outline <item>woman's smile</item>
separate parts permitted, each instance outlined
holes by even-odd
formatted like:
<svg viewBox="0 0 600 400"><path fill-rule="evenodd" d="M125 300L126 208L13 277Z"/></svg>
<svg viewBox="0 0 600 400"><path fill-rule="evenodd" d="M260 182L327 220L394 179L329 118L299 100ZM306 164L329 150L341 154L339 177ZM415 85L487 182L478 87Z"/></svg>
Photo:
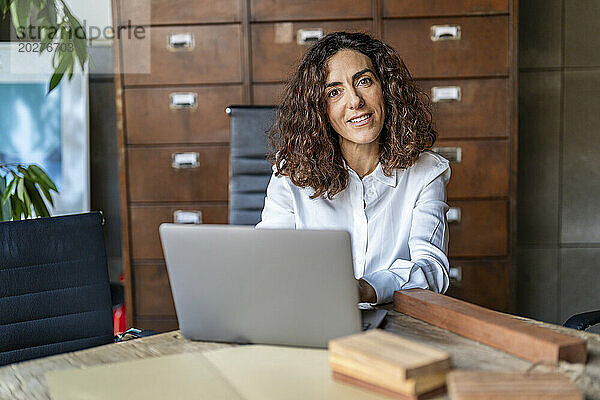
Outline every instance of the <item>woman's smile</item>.
<svg viewBox="0 0 600 400"><path fill-rule="evenodd" d="M371 113L367 113L353 118L348 121L350 123L354 126L363 126L369 123L372 119L373 114Z"/></svg>

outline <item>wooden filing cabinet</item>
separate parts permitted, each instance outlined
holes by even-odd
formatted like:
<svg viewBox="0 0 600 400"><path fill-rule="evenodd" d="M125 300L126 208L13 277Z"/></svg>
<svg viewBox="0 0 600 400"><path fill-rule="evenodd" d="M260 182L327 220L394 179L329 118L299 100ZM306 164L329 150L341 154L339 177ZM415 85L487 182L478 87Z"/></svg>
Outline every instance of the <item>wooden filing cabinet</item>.
<svg viewBox="0 0 600 400"><path fill-rule="evenodd" d="M226 105L248 101L244 87L243 26L241 17L243 9L241 0L226 0L217 2L182 0L114 0L113 5L115 26L143 26L146 34L141 40L115 40L116 88L121 180L122 186L123 250L128 318L129 325L162 331L178 327L157 227L163 222L192 221L199 223L228 223L228 202L229 122L225 112Z"/></svg>
<svg viewBox="0 0 600 400"><path fill-rule="evenodd" d="M150 34L145 42L115 41L116 84L123 219L123 251L129 322L139 327L162 330L178 327L158 235L159 224L172 221L178 212L191 219L200 211L203 223L227 223L228 197L229 122L223 110L228 104L278 104L284 82L311 43L321 35L338 30L369 32L396 47L422 88L441 100L434 104L435 121L440 135L435 149L453 160L448 196L454 215L461 217L450 224L450 255L453 279L449 294L497 309L510 310L513 261L516 152L515 72L514 47L516 20L514 0L460 0L449 2L429 0L331 0L325 8L320 0L223 0L113 0L115 25L142 24ZM460 39L431 41L434 26L459 26ZM123 73L147 66L151 73ZM172 168L183 153L184 168ZM186 168L192 154L198 166ZM150 13L139 12L144 4L150 4ZM461 91L457 99L447 98L451 92ZM152 57L143 61L149 51Z"/></svg>
<svg viewBox="0 0 600 400"><path fill-rule="evenodd" d="M509 0L488 0L443 2L410 0L383 0L383 39L398 50L420 85L434 100L434 117L439 133L436 150L451 161L452 177L447 189L448 201L451 208L449 256L451 267L451 286L447 294L506 312L512 310L514 305L513 292L516 183L516 64L514 48L516 37L516 2Z"/></svg>

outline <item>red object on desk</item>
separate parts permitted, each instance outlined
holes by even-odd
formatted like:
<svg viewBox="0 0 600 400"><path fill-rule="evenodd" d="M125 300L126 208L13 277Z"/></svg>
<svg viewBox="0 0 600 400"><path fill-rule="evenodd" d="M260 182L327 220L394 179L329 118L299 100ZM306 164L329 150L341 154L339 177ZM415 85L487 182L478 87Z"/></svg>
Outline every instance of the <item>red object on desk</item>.
<svg viewBox="0 0 600 400"><path fill-rule="evenodd" d="M114 309L113 308L114 330L114 335L124 332L127 328L126 319L125 306L123 303L122 305Z"/></svg>
<svg viewBox="0 0 600 400"><path fill-rule="evenodd" d="M127 330L126 311L125 306L125 302L113 308L114 333L115 337L118 334L122 333ZM124 275L122 272L118 280L122 283L124 280Z"/></svg>

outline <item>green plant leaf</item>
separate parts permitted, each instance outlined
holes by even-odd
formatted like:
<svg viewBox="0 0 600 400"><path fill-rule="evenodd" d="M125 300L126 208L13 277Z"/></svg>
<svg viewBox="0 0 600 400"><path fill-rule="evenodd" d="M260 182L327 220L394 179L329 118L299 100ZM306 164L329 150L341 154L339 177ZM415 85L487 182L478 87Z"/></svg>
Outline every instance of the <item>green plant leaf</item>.
<svg viewBox="0 0 600 400"><path fill-rule="evenodd" d="M58 192L57 188L53 182L44 171L43 169L38 166L34 164L31 164L28 168L29 172L37 177L39 182L43 183L46 187L57 192Z"/></svg>
<svg viewBox="0 0 600 400"><path fill-rule="evenodd" d="M54 55L58 54L58 64L50 80L48 94L59 84L68 68L70 64L74 62L73 58L71 54L66 52L60 52L56 50ZM62 28L61 31L61 42L63 42L62 37Z"/></svg>
<svg viewBox="0 0 600 400"><path fill-rule="evenodd" d="M22 217L24 205L23 204L17 197L13 196L9 199L11 200L12 214L12 219L15 220L21 220L21 215Z"/></svg>
<svg viewBox="0 0 600 400"><path fill-rule="evenodd" d="M16 184L16 179L13 177L2 197L2 204L6 203L7 200L13 191Z"/></svg>
<svg viewBox="0 0 600 400"><path fill-rule="evenodd" d="M48 188L44 185L38 182L39 187L42 193L51 206L54 206L53 200Z"/></svg>
<svg viewBox="0 0 600 400"><path fill-rule="evenodd" d="M4 16L7 12L8 12L10 4L11 4L13 0L0 0L0 10Z"/></svg>
<svg viewBox="0 0 600 400"><path fill-rule="evenodd" d="M36 216L40 217L48 217L50 216L47 208L34 182L30 180L25 180L25 185L33 206Z"/></svg>
<svg viewBox="0 0 600 400"><path fill-rule="evenodd" d="M11 219L12 215L12 211L11 202L8 202L6 203L0 207L1 210L2 208L2 215L3 213L2 220L4 221L8 221Z"/></svg>
<svg viewBox="0 0 600 400"><path fill-rule="evenodd" d="M55 72L52 76L50 81L49 84L48 93L49 93L56 88L62 79L64 74L65 73L61 73Z"/></svg>
<svg viewBox="0 0 600 400"><path fill-rule="evenodd" d="M24 181L22 177L18 176L16 176L17 183L16 184L16 189L17 197L20 199L18 200L24 201Z"/></svg>
<svg viewBox="0 0 600 400"><path fill-rule="evenodd" d="M6 188L6 182L5 177L0 177L0 196L3 197L4 191ZM2 221L4 220L3 215L3 208L1 204L0 205L0 221ZM2 5L3 4L0 4L0 8Z"/></svg>
<svg viewBox="0 0 600 400"><path fill-rule="evenodd" d="M74 52L80 64L82 71L88 58L87 39L87 35L85 31L76 17L72 13L68 7L64 4L64 12L68 19L68 23L73 33L72 42L74 46Z"/></svg>
<svg viewBox="0 0 600 400"><path fill-rule="evenodd" d="M25 188L25 177L18 177L17 188L17 196L19 200L23 202L24 206L22 211L23 211L25 218L29 217L31 213L31 200Z"/></svg>
<svg viewBox="0 0 600 400"><path fill-rule="evenodd" d="M26 169L21 165L17 165L17 170L24 176L28 176L29 174L28 170Z"/></svg>
<svg viewBox="0 0 600 400"><path fill-rule="evenodd" d="M72 62L68 65L66 73L69 81L71 80L73 75L74 71L73 72L76 63L75 56L72 52L71 54L72 60Z"/></svg>
<svg viewBox="0 0 600 400"><path fill-rule="evenodd" d="M31 4L31 0L18 0L11 3L9 8L11 13L13 24L16 29L23 27L27 27L30 17Z"/></svg>

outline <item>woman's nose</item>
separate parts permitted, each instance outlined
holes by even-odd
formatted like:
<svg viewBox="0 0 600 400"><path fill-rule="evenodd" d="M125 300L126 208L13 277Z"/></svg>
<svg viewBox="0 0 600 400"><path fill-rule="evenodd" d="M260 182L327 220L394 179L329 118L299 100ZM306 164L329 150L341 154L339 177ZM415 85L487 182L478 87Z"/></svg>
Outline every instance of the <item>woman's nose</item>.
<svg viewBox="0 0 600 400"><path fill-rule="evenodd" d="M362 98L358 92L354 89L355 90L351 90L347 91L348 95L349 95L348 102L348 107L351 109L357 109L363 106L364 102Z"/></svg>

